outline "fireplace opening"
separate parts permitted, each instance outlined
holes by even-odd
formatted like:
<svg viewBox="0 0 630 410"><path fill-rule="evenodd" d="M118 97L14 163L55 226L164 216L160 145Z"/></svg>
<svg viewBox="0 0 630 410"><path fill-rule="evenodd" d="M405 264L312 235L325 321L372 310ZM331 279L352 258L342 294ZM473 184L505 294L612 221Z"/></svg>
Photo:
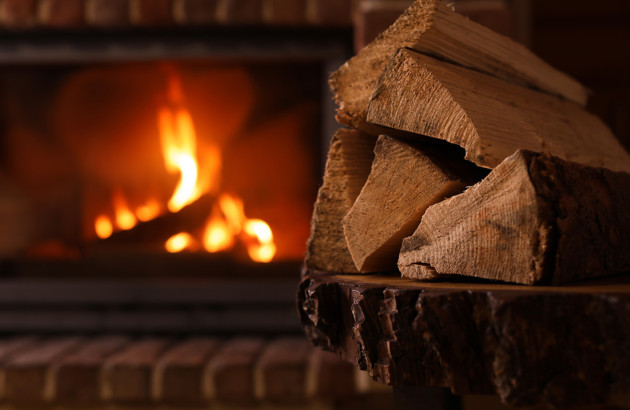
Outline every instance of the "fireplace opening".
<svg viewBox="0 0 630 410"><path fill-rule="evenodd" d="M193 59L81 64L13 65L0 68L1 159L0 168L4 197L3 225L10 229L1 241L0 253L6 262L4 273L28 275L184 275L241 274L294 275L302 259L321 166L323 64L299 60L278 61Z"/></svg>

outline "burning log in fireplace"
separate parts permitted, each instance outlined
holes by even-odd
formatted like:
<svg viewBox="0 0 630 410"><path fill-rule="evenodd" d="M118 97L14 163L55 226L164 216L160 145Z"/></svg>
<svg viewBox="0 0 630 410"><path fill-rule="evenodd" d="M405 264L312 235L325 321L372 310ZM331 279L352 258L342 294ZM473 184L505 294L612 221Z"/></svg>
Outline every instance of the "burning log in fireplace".
<svg viewBox="0 0 630 410"><path fill-rule="evenodd" d="M330 83L339 104L338 122L379 138L369 176L358 194L346 195L353 203L338 203L336 223L344 228L321 230L322 217L317 212L328 197L344 197L343 191L318 197L306 265L310 268L338 272L378 272L400 270L405 277L431 279L448 275L462 275L527 284L556 283L624 272L630 268L625 249L630 245L630 220L623 208L630 195L630 157L607 127L598 119L584 110L587 92L579 83L540 60L524 47L466 19L436 1L418 0L384 33L331 76ZM323 261L314 244L325 242L328 231L339 245L329 250ZM364 147L345 144L346 157L360 156ZM355 266L339 270L333 261L349 256ZM323 187L345 177L328 172ZM337 184L339 190L357 191L355 187ZM328 161L335 162L337 153L331 149ZM447 141L435 153L436 140Z"/></svg>
<svg viewBox="0 0 630 410"><path fill-rule="evenodd" d="M139 252L192 254L231 253L234 260L245 262L294 261L295 268L302 257L319 164L319 128L312 126L321 118L318 103L321 91L319 82L303 80L319 73L319 67L310 63L243 63L127 63L112 65L61 66L52 71L27 66L23 73L2 71L0 80L8 85L0 96L8 120L0 136L5 147L2 169L8 192L22 192L21 196L13 195L6 201L27 204L19 207L22 217L14 217L17 235L7 238L5 257L18 254L59 259L102 254ZM34 106L23 96L42 92L34 88L39 81L48 95ZM30 236L27 222L36 220Z"/></svg>

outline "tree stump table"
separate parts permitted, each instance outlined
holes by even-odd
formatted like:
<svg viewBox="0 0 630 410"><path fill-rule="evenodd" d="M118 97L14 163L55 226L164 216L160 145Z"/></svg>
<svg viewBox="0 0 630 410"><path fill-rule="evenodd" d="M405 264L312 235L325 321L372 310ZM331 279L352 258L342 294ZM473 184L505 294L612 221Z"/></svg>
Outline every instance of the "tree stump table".
<svg viewBox="0 0 630 410"><path fill-rule="evenodd" d="M482 282L418 282L401 278L397 274L341 275L305 270L298 292L298 308L305 333L313 344L334 352L368 372L375 380L392 385L400 390L424 386L448 388L455 394L497 394L506 405L543 404L560 407L608 402L611 396L625 393L630 385L630 277L616 277L551 287L530 287Z"/></svg>

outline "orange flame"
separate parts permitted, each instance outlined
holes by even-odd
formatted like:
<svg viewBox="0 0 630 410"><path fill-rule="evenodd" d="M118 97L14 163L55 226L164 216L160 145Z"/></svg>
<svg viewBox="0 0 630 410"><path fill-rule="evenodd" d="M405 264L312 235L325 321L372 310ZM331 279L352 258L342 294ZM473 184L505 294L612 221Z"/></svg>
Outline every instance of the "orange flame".
<svg viewBox="0 0 630 410"><path fill-rule="evenodd" d="M160 212L160 206L159 202L155 199L151 199L137 209L136 210L136 215L138 219L143 222L149 221L159 216Z"/></svg>
<svg viewBox="0 0 630 410"><path fill-rule="evenodd" d="M112 235L113 231L113 226L111 221L106 215L101 215L96 218L94 225L95 231L97 235L100 239L105 239Z"/></svg>
<svg viewBox="0 0 630 410"><path fill-rule="evenodd" d="M228 224L221 216L215 207L212 212L203 234L203 243L204 247L208 252L212 253L230 249L234 244L234 239Z"/></svg>
<svg viewBox="0 0 630 410"><path fill-rule="evenodd" d="M253 261L266 263L272 260L276 252L276 247L273 241L273 236L272 231L267 223L258 219L248 219L245 223L243 228L244 234L256 240L255 242L247 243L248 254Z"/></svg>
<svg viewBox="0 0 630 410"><path fill-rule="evenodd" d="M181 232L169 238L165 243L165 249L170 253L177 253L182 251L188 248L190 248L194 241L191 235L185 232Z"/></svg>
<svg viewBox="0 0 630 410"><path fill-rule="evenodd" d="M190 113L184 104L184 97L181 82L177 75L170 73L168 79L167 102L157 110L157 118L162 154L166 171L172 174L179 174L179 180L166 206L169 211L175 213L196 200L204 193L219 194L221 165L221 151L218 145L210 143L202 144L198 154L196 130ZM251 259L258 262L268 262L272 260L276 252L272 231L267 223L259 219L250 219L246 216L242 199L234 195L222 193L213 207L202 234L201 241L205 250L212 253L232 249L237 239L245 245ZM114 216L113 221L105 215L98 216L93 225L98 237L104 239L112 235L115 226L119 231L133 228L139 221L144 222L149 221L159 216L164 208L154 197L135 209L135 213L131 211L121 191L116 191L113 196ZM165 249L171 253L197 249L199 245L198 239L186 232L181 232L170 237L164 244Z"/></svg>
<svg viewBox="0 0 630 410"><path fill-rule="evenodd" d="M113 202L115 215L115 219L116 225L119 229L124 230L128 230L132 228L137 224L137 220L134 214L130 210L124 197L120 191L115 191L113 197Z"/></svg>
<svg viewBox="0 0 630 410"><path fill-rule="evenodd" d="M243 202L240 198L227 194L222 194L219 198L219 206L222 212L225 217L231 234L236 235L240 233L242 229L242 226L246 219Z"/></svg>
<svg viewBox="0 0 630 410"><path fill-rule="evenodd" d="M209 252L217 252L231 248L234 243L234 238L240 235L247 248L250 258L257 262L268 262L272 260L276 251L272 231L267 223L258 219L250 219L245 215L243 201L235 196L223 193L219 198L218 203L223 218L215 208L212 212L204 233L204 247Z"/></svg>
<svg viewBox="0 0 630 410"><path fill-rule="evenodd" d="M170 75L169 80L169 103L158 110L158 125L166 170L170 173L180 173L180 179L171 198L168 203L168 209L172 212L178 211L198 198L201 193L197 185L198 172L196 138L196 134L193 122L189 112L182 104L183 95L179 78L174 75Z"/></svg>

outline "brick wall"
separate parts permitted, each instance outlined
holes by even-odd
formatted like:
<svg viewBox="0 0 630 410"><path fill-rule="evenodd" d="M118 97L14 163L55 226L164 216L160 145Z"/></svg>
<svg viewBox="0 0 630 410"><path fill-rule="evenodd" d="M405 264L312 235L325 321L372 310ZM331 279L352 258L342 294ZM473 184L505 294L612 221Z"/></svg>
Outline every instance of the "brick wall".
<svg viewBox="0 0 630 410"><path fill-rule="evenodd" d="M296 26L350 27L352 23L351 16L351 8L352 0L0 0L0 27L13 30L30 29L39 27L54 28L142 26L165 27L185 25L214 25Z"/></svg>

